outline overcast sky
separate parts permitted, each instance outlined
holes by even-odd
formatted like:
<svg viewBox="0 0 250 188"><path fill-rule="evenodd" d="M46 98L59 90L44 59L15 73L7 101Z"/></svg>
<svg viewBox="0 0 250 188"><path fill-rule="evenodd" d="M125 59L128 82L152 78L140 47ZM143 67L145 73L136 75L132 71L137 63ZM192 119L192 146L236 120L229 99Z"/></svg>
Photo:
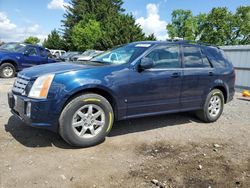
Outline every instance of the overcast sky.
<svg viewBox="0 0 250 188"><path fill-rule="evenodd" d="M61 27L61 20L65 11L64 6L68 4L69 0L0 0L0 40L6 41L20 41L29 36L36 36L42 40L49 34L51 30L55 28L57 29ZM154 33L158 39L165 40L167 36L166 26L171 20L171 14L174 9L187 9L192 10L195 15L201 12L209 12L214 7L222 6L227 7L233 12L238 6L245 5L250 5L250 0L132 0L124 0L124 7L128 13L132 13L136 19L136 20L141 26L146 34Z"/></svg>

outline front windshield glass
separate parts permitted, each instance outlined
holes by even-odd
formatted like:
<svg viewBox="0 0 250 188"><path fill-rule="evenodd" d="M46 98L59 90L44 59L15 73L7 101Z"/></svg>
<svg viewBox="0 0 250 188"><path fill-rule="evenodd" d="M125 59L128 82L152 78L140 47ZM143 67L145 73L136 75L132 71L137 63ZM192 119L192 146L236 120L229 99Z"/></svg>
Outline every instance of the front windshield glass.
<svg viewBox="0 0 250 188"><path fill-rule="evenodd" d="M75 53L76 52L68 52L64 53L61 57L62 58L66 58Z"/></svg>
<svg viewBox="0 0 250 188"><path fill-rule="evenodd" d="M141 43L143 44L137 43L135 44L130 44L118 47L114 49L109 50L99 55L92 59L91 60L91 61L104 63L111 64L123 64L131 62L141 55L143 53L150 47L152 46L151 44Z"/></svg>
<svg viewBox="0 0 250 188"><path fill-rule="evenodd" d="M7 43L3 45L0 47L0 50L5 50L13 52L23 52L26 46L25 44L17 43Z"/></svg>
<svg viewBox="0 0 250 188"><path fill-rule="evenodd" d="M87 56L91 56L91 54L95 53L95 50L88 50L84 52L80 55Z"/></svg>

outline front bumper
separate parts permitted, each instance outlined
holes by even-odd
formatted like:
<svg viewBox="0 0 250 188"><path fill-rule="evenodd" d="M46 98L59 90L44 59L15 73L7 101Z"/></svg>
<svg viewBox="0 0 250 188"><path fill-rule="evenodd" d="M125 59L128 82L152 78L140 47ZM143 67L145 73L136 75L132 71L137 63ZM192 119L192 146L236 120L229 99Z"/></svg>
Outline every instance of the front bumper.
<svg viewBox="0 0 250 188"><path fill-rule="evenodd" d="M46 99L44 100L36 99L32 99L24 96L18 95L16 95L9 91L8 96L8 100L9 106L13 115L14 115L20 119L26 124L33 127L43 128L46 129L56 132L58 131L58 123L59 115L54 113L52 105L53 105L53 100Z"/></svg>

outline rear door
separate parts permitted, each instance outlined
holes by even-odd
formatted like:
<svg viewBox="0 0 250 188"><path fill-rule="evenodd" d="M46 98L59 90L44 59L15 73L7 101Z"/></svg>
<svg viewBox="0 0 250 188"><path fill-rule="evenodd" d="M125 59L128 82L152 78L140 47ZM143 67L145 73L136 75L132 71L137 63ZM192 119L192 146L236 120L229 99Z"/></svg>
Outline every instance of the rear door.
<svg viewBox="0 0 250 188"><path fill-rule="evenodd" d="M127 116L137 116L143 114L151 114L164 112L175 111L180 108L181 77L182 73L180 56L179 45L170 45L161 45L156 47L147 55L144 57L151 58L154 62L154 67L140 72L136 70L130 73L129 77L129 81L130 87L127 104Z"/></svg>
<svg viewBox="0 0 250 188"><path fill-rule="evenodd" d="M181 104L183 109L191 109L200 108L202 105L210 89L214 75L214 69L211 65L211 64L207 58L202 52L199 46L193 45L183 45L182 48L182 60L184 69L183 76L181 96Z"/></svg>

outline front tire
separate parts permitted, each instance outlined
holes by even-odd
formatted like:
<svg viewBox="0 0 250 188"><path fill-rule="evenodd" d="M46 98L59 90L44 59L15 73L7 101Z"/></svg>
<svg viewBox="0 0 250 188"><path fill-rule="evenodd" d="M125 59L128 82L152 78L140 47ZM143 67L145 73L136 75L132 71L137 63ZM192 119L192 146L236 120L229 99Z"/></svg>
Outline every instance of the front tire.
<svg viewBox="0 0 250 188"><path fill-rule="evenodd" d="M3 63L0 67L0 77L5 78L11 78L15 76L16 72L15 66L10 63Z"/></svg>
<svg viewBox="0 0 250 188"><path fill-rule="evenodd" d="M216 122L214 121L218 120L222 113L224 108L224 97L223 93L219 90L217 89L213 89L208 95L206 99L205 103L202 110L197 111L196 114L198 118L207 123Z"/></svg>
<svg viewBox="0 0 250 188"><path fill-rule="evenodd" d="M100 143L104 141L106 136L111 129L113 124L114 118L112 106L110 104L105 98L96 94L91 93L87 94L84 94L74 98L66 105L61 114L59 120L59 132L63 139L71 145L78 147L87 147L95 145Z"/></svg>

